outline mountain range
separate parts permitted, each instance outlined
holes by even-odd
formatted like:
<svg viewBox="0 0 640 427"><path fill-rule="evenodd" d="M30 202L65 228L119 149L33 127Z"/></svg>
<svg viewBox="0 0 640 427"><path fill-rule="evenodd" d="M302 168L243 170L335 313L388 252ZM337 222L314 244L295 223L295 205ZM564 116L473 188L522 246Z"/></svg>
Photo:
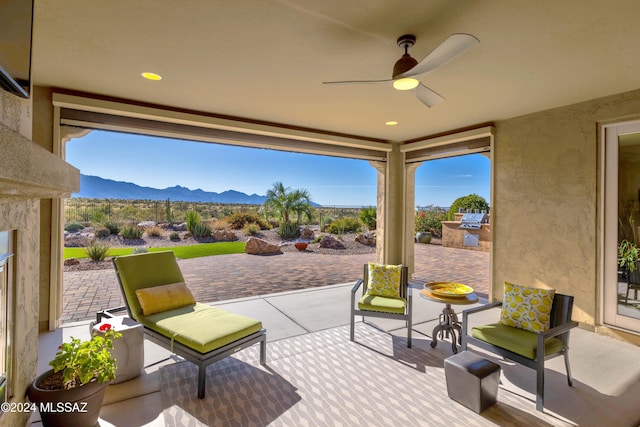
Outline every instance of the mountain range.
<svg viewBox="0 0 640 427"><path fill-rule="evenodd" d="M207 202L231 204L263 204L267 197L255 194L250 195L233 190L228 190L221 193L209 192L199 189L193 190L181 186L177 186L161 189L140 186L132 183L112 180L99 177L80 174L80 192L71 194L73 198L131 199L144 200L165 200L193 202Z"/></svg>

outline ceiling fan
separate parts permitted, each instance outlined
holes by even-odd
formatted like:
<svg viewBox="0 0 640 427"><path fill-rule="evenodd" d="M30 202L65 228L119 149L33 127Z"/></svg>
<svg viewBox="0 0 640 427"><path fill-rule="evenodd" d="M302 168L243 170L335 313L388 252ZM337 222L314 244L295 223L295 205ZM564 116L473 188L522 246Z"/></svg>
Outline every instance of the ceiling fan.
<svg viewBox="0 0 640 427"><path fill-rule="evenodd" d="M414 77L430 72L474 46L480 43L476 37L470 34L456 33L451 35L419 62L408 54L408 49L415 44L416 39L415 35L404 35L398 38L397 42L398 46L404 49L405 53L394 65L392 78L383 80L338 81L324 82L322 84L333 85L377 83L392 83L397 90L414 90L416 97L428 107L432 107L444 101L443 97L423 84Z"/></svg>

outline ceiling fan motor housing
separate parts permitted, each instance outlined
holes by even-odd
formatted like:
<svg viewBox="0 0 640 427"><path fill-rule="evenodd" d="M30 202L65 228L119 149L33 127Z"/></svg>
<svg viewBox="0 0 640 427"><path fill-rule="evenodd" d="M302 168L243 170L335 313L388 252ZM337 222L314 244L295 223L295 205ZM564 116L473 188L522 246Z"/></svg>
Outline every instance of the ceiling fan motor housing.
<svg viewBox="0 0 640 427"><path fill-rule="evenodd" d="M412 57L408 54L408 48L413 46L415 44L416 38L414 35L403 35L397 39L397 43L399 47L403 48L405 51L404 55L395 63L393 70L392 78L396 78L397 76L406 72L414 67L418 64L417 60Z"/></svg>

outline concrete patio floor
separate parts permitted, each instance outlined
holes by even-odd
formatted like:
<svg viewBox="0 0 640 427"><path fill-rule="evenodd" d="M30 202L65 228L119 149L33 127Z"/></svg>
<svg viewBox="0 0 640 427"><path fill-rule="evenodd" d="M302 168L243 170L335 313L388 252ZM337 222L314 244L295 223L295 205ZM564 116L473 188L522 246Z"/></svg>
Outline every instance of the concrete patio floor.
<svg viewBox="0 0 640 427"><path fill-rule="evenodd" d="M544 411L558 420L558 425L603 426L610 410L630 421L620 425L636 426L640 421L640 411L637 404L640 393L640 347L579 329L574 329L571 334L571 362L575 387L569 389L566 383L562 358L556 358L547 362L547 393L556 397ZM215 305L230 311L261 319L267 331L269 342L349 324L349 297L353 282L256 296L220 302ZM180 359L145 339L145 373L138 378L109 387L101 415L101 426L165 426L160 390L160 367ZM443 305L420 297L418 291L423 282L413 280L412 284L414 299L414 340L429 340ZM501 361L503 368L500 393L514 393L529 401L534 408L535 374L533 370ZM41 335L39 354L39 371L43 372L61 342L68 340L70 336L87 337L89 333L88 322L81 322ZM367 322L375 322L376 326L400 337L407 337L403 322L371 318ZM451 344L447 340L431 350L443 359L452 354ZM498 316L498 310L473 317L472 324L493 322ZM41 425L34 415L33 427ZM409 395L419 396L419 391L414 390ZM472 306L453 306L458 310ZM585 407L575 405L577 398ZM566 395L567 402L562 402Z"/></svg>

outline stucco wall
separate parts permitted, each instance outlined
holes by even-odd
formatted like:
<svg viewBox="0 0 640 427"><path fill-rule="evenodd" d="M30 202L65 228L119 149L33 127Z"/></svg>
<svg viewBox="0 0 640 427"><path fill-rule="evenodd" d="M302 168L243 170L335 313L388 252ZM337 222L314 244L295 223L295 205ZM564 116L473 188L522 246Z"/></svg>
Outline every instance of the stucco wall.
<svg viewBox="0 0 640 427"><path fill-rule="evenodd" d="M492 213L494 222L493 295L495 299L502 299L502 282L509 281L521 284L555 288L560 292L575 295L574 318L586 327L596 325L599 310L598 255L598 124L640 117L640 90L497 122L494 151L494 180Z"/></svg>
<svg viewBox="0 0 640 427"><path fill-rule="evenodd" d="M26 389L37 373L37 352L33 350L38 348L38 298L39 234L39 200L24 198L4 198L0 197L0 230L17 229L17 243L15 268L16 292L14 350L15 348L15 370L14 383L15 397L11 400L17 402L25 400ZM31 139L31 103L0 90L0 127L5 128L1 135L19 134ZM30 413L0 413L0 426L23 426L27 423Z"/></svg>

